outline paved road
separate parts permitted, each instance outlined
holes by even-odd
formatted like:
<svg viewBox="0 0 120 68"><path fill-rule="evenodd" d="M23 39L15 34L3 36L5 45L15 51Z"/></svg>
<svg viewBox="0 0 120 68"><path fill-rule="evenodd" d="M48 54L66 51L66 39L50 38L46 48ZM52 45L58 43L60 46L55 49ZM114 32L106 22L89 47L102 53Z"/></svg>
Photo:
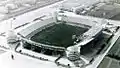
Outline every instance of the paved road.
<svg viewBox="0 0 120 68"><path fill-rule="evenodd" d="M101 62L104 59L105 55L107 55L107 53L109 52L110 49L113 47L114 44L115 44L115 42L118 40L119 37L120 37L120 30L118 30L118 32L115 34L115 36L110 40L110 43L107 44L110 45L104 54L99 55L98 57L96 57L95 61L93 63L92 65L89 65L87 68L97 68L98 66ZM112 42L112 43L111 43Z"/></svg>
<svg viewBox="0 0 120 68"><path fill-rule="evenodd" d="M27 12L32 11L39 8L44 7L51 4L61 1L63 0L37 0L37 2L33 3L33 4L29 2L27 4L26 2L28 1L25 1L25 4L24 1L22 1L20 2L19 0L17 1L9 1L7 2L6 0L7 4L5 2L5 7L4 7L5 9L7 5L11 4L16 5L21 4L17 9L11 10L8 9L9 13L4 14L0 13L0 18L1 16L0 21L1 21L9 19L9 18L17 16ZM30 6L25 6L26 4ZM16 3L13 2L18 2ZM20 3L23 2L22 4ZM1 1L0 3L1 5ZM1 9L0 11L2 11ZM32 2L33 1L31 1L31 2ZM4 10L4 9L3 8L3 10ZM3 18L2 19L2 17L3 17ZM30 1L30 0L29 0L29 1Z"/></svg>
<svg viewBox="0 0 120 68"><path fill-rule="evenodd" d="M120 68L119 60L113 59L115 58L105 57L101 63L98 68ZM120 53L120 36L119 38L115 44L108 53L108 54L112 55L113 54L120 56L119 51Z"/></svg>
<svg viewBox="0 0 120 68"><path fill-rule="evenodd" d="M57 9L57 7L59 7L61 2L62 3L63 1L59 2L59 3L56 3L49 6L44 7L37 9L33 11L27 12L27 13L21 14L21 13L25 11L20 12L19 14L21 14L22 15L16 16L16 20L13 22L13 27L16 27L25 23L30 22L36 18L44 15L51 15L52 12L54 12ZM8 30L8 29L10 29L10 24L12 20L12 18L8 19L8 20L1 21L1 23L0 23L0 33ZM91 1L87 1L87 0L81 0L80 4L88 4L88 3L91 3L94 2L94 0ZM64 1L67 1L67 0L64 0ZM14 15L11 15L11 16L14 16ZM97 0L95 0L96 2ZM86 3L86 1L88 2ZM9 16L8 17L9 18ZM69 0L68 1L69 1Z"/></svg>
<svg viewBox="0 0 120 68"><path fill-rule="evenodd" d="M1 50L0 49L0 54L5 53L7 51Z"/></svg>
<svg viewBox="0 0 120 68"><path fill-rule="evenodd" d="M26 23L29 22L33 21L35 18L45 15L49 15L56 10L56 7L53 6L59 6L60 4L61 3L62 3L62 1L54 4L52 4L52 5L40 8L33 11L28 12L18 16L16 16L16 20L13 21L13 26L12 24L13 28ZM0 33L7 31L9 28L10 30L10 24L12 20L12 18L10 18L10 19L2 21L0 24Z"/></svg>
<svg viewBox="0 0 120 68"><path fill-rule="evenodd" d="M12 17L15 17L27 12L29 12L37 9L40 8L44 7L57 2L61 1L63 0L52 0L48 2L45 0L45 2L38 4L40 5L29 7L28 8L15 12L11 13L6 15L4 19L1 20L6 20Z"/></svg>

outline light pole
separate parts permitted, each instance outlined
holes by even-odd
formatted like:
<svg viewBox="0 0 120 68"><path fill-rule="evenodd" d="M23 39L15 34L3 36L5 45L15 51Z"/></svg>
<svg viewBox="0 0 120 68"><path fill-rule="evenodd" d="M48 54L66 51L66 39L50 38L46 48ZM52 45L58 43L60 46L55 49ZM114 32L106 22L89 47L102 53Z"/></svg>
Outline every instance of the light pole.
<svg viewBox="0 0 120 68"><path fill-rule="evenodd" d="M10 29L13 29L13 25L12 24L15 19L16 21L16 18L13 18L11 21L10 25Z"/></svg>

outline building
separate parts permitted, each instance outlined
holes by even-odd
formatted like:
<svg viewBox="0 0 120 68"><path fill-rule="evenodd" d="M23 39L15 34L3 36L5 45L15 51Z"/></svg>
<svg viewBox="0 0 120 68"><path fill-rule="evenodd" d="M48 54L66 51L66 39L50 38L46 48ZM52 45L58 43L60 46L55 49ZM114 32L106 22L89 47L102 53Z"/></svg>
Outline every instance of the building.
<svg viewBox="0 0 120 68"><path fill-rule="evenodd" d="M20 39L19 44L20 42L19 46L16 46L15 51L17 53L21 54L38 59L44 61L56 63L58 66L67 67L69 66L73 68L76 67L84 67L89 68L93 67L94 64L96 68L102 60L106 54L114 44L119 35L119 25L115 25L119 23L112 24L117 21L115 21L107 20L110 18L104 19L98 15L98 17L93 15L89 15L88 16L89 12L81 12L84 14L78 14L75 12L78 8L79 10L79 5L77 8L71 7L73 8L72 11L67 11L60 8L60 10L55 10L56 14L51 15L47 16L46 15L38 18L34 19L31 24L29 24L22 28L17 34L17 36L12 34L11 36L11 33L8 37L8 41L13 42L16 41L16 37L19 37ZM102 16L106 18L106 12L105 14L103 10ZM14 44L10 45L8 46L14 46ZM83 8L86 10L87 10L87 8ZM111 17L111 14L107 14L110 15ZM112 40L112 44L111 42Z"/></svg>

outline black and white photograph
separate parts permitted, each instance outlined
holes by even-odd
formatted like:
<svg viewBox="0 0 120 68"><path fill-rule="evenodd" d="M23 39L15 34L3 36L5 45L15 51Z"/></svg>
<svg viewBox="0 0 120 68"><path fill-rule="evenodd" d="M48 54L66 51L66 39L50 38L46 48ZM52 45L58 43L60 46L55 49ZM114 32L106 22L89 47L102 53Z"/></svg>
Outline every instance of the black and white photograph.
<svg viewBox="0 0 120 68"><path fill-rule="evenodd" d="M0 68L120 68L120 0L0 0Z"/></svg>

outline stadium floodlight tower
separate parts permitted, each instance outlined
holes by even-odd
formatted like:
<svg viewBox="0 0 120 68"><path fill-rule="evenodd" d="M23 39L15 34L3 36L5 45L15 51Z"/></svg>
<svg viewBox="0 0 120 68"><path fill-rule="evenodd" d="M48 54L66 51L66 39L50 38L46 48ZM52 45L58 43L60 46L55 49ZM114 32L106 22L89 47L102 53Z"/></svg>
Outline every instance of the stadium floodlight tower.
<svg viewBox="0 0 120 68"><path fill-rule="evenodd" d="M7 42L11 50L15 50L17 45L19 44L19 39L17 35L15 33L13 27L12 29L12 25L13 20L14 20L16 19L14 17L13 19L11 22L10 27L11 25L11 28L8 30L6 38L7 40Z"/></svg>

